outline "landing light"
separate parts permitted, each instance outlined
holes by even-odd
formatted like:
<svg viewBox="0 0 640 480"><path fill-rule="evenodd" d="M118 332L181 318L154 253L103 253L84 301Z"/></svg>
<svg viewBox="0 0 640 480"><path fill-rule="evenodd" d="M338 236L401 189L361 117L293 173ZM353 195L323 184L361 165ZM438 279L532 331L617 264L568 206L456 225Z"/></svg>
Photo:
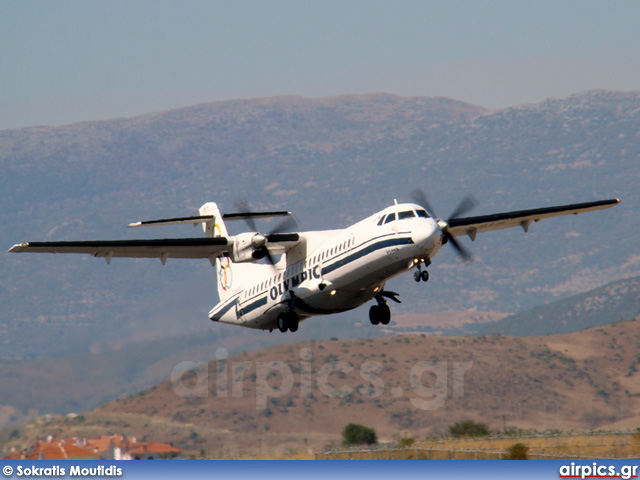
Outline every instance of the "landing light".
<svg viewBox="0 0 640 480"><path fill-rule="evenodd" d="M331 296L333 296L337 294L337 290L332 290L330 293Z"/></svg>

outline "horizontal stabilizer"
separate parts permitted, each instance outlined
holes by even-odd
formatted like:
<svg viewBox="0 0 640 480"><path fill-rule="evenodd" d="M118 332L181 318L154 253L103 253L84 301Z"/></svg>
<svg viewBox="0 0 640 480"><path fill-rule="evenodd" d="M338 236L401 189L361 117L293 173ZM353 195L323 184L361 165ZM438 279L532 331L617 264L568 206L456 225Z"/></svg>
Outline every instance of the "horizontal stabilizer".
<svg viewBox="0 0 640 480"><path fill-rule="evenodd" d="M200 215L198 216L181 217L173 218L152 220L135 222L128 225L128 227L153 226L164 225L193 224L195 225L215 220L214 215ZM222 214L223 220L229 221L253 219L266 218L291 215L291 212L285 211L269 211L267 212L251 212L229 213Z"/></svg>
<svg viewBox="0 0 640 480"><path fill-rule="evenodd" d="M202 223L209 221L213 221L214 217L211 215L204 215L202 216L195 216L164 219L134 222L127 225L129 227L151 226L162 225L192 224L196 225Z"/></svg>

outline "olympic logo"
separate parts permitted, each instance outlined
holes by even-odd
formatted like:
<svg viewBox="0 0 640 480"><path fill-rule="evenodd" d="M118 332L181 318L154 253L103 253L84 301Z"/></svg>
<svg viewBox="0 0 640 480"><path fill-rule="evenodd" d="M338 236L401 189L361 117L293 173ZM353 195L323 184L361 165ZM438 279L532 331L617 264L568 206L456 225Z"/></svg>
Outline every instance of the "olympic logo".
<svg viewBox="0 0 640 480"><path fill-rule="evenodd" d="M218 259L219 263L219 268L218 273L220 284L223 290L227 290L231 288L232 284L232 277L231 262L228 257L223 257Z"/></svg>
<svg viewBox="0 0 640 480"><path fill-rule="evenodd" d="M228 257L218 257L218 273L220 285L224 291L229 290L232 285L232 277L231 262ZM213 229L213 237L221 237L223 233L221 228L219 224L214 224Z"/></svg>

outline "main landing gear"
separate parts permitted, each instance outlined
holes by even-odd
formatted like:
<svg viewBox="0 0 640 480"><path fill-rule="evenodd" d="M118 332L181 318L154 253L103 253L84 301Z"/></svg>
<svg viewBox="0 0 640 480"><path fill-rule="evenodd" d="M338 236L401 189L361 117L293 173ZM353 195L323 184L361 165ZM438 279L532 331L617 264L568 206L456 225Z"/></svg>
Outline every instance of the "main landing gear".
<svg viewBox="0 0 640 480"><path fill-rule="evenodd" d="M277 321L278 329L283 333L288 331L295 332L298 330L299 324L299 318L297 314L293 312L285 312L278 315Z"/></svg>
<svg viewBox="0 0 640 480"><path fill-rule="evenodd" d="M414 273L414 280L417 282L427 282L429 279L429 274L427 270L423 270L421 269L423 262L426 269L431 263L429 259L424 260L422 259L414 259L414 263L417 265L417 269Z"/></svg>
<svg viewBox="0 0 640 480"><path fill-rule="evenodd" d="M390 323L391 315L390 309L382 295L377 295L376 299L378 303L370 308L369 314L370 322L374 325L382 324L386 325Z"/></svg>

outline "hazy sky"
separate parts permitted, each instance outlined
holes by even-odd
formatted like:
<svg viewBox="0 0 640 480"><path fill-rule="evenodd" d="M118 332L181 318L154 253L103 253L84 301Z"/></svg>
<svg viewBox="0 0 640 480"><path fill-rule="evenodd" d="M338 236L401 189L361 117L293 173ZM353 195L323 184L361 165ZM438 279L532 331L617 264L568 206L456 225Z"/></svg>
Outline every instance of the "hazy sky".
<svg viewBox="0 0 640 480"><path fill-rule="evenodd" d="M34 125L51 125L128 116L218 100L295 94L313 97L354 93L387 92L403 95L446 96L493 109L558 97L593 88L640 90L640 1L541 0L479 1L361 1L191 0L59 1L0 0L0 129Z"/></svg>

